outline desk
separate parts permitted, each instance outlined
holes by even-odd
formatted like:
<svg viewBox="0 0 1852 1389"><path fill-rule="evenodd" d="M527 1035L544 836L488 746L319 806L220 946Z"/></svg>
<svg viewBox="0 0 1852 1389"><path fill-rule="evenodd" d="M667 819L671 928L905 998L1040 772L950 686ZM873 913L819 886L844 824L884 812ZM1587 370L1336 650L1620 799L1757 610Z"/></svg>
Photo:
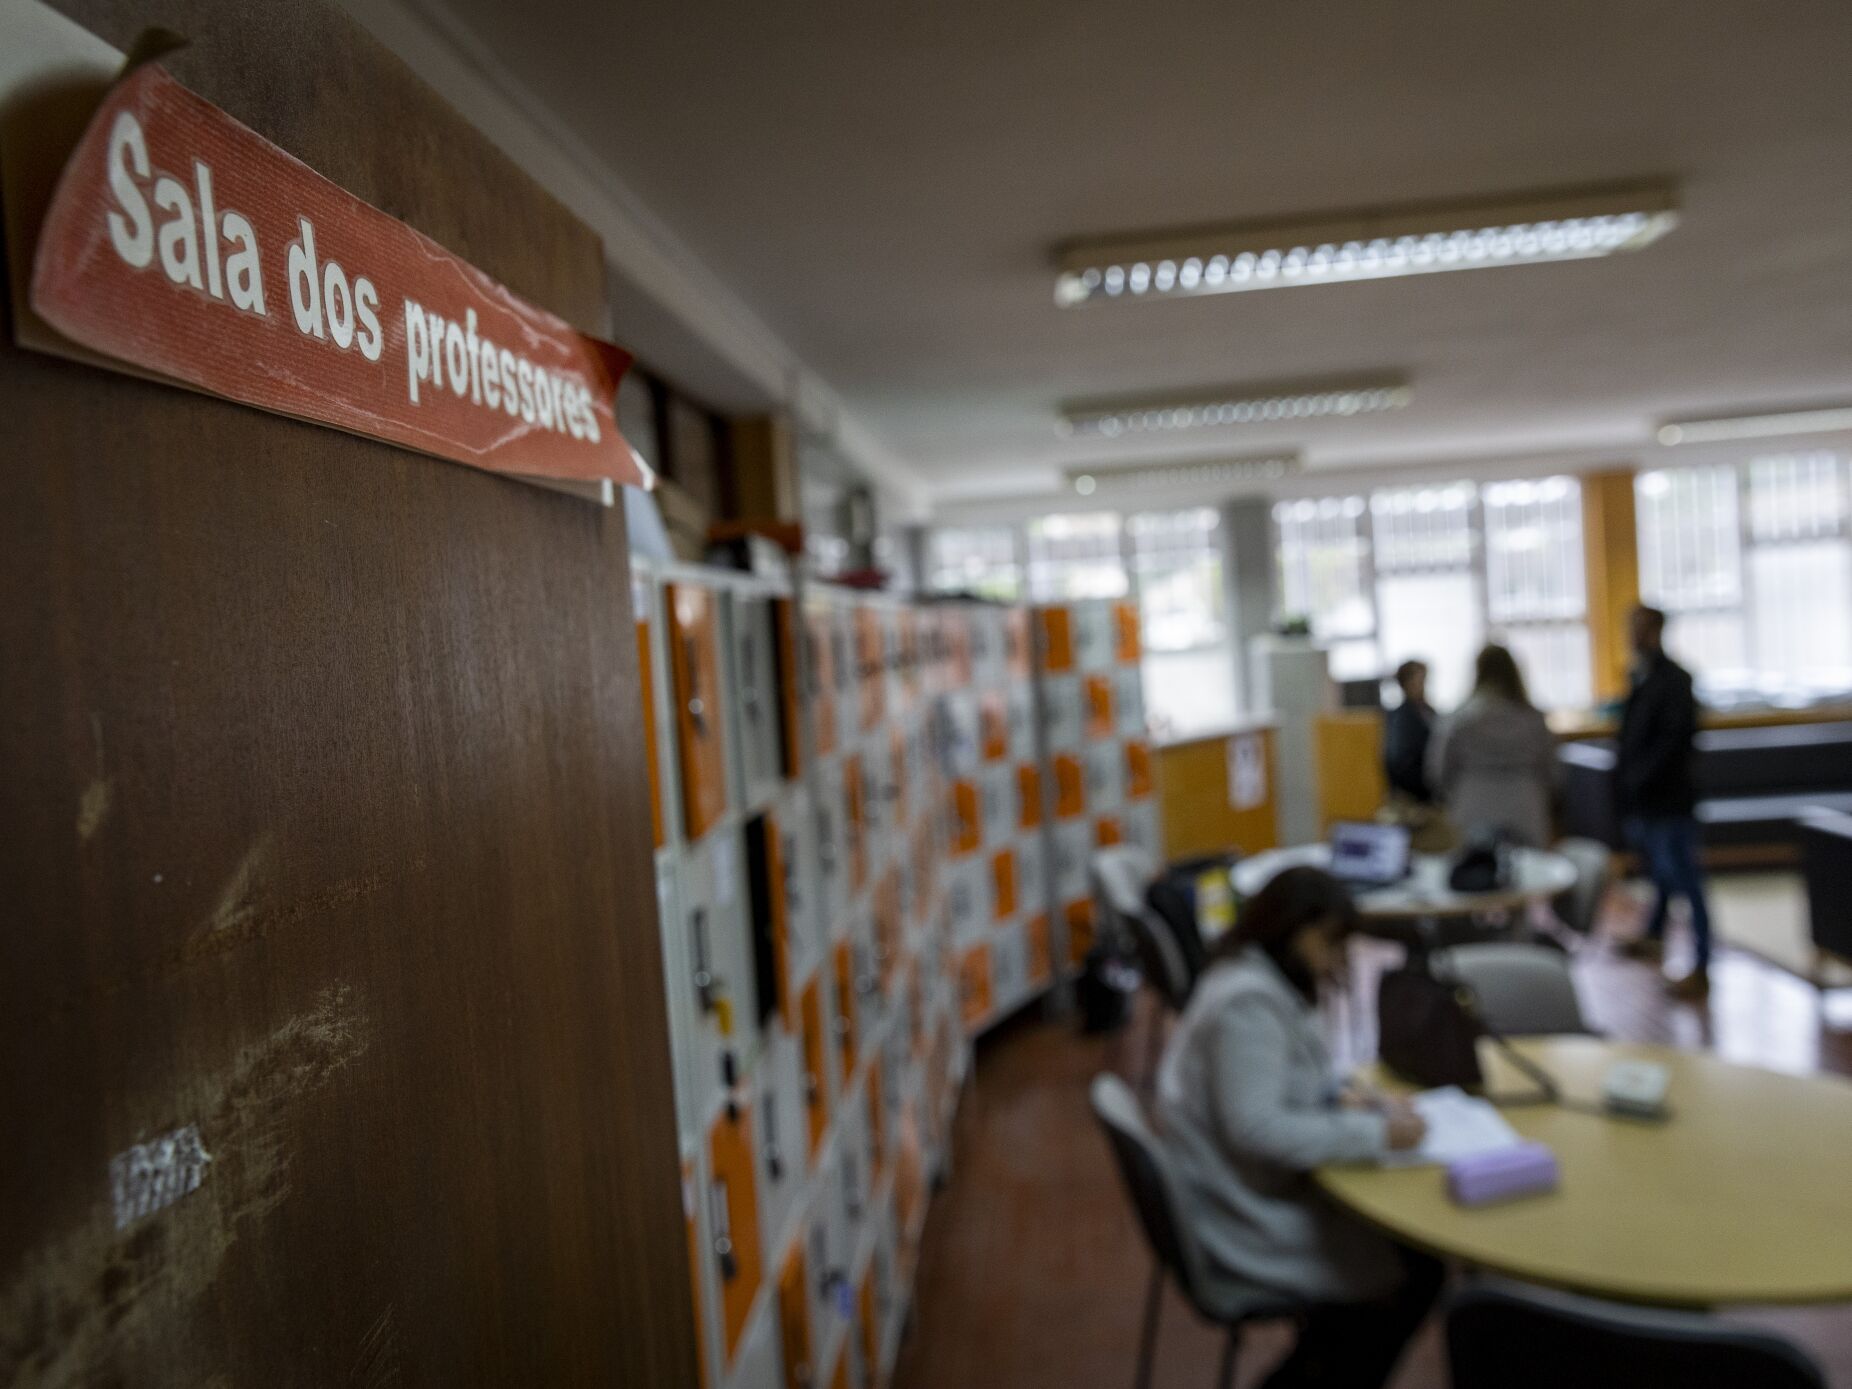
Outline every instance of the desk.
<svg viewBox="0 0 1852 1389"><path fill-rule="evenodd" d="M1504 1109L1514 1129L1553 1148L1563 1174L1558 1192L1473 1210L1451 1203L1439 1168L1389 1170L1355 1167L1322 1169L1316 1179L1330 1196L1366 1220L1417 1247L1518 1279L1619 1300L1665 1305L1782 1304L1852 1300L1852 1181L1848 1181L1848 1154L1852 1154L1852 1085L1834 1077L1796 1077L1723 1062L1709 1056L1579 1037L1523 1040L1518 1048L1554 1074L1572 1100L1595 1101L1607 1066L1623 1057L1655 1061L1670 1068L1670 1120L1649 1124L1541 1105ZM1487 1047L1488 1086L1521 1085L1511 1067Z"/></svg>
<svg viewBox="0 0 1852 1389"><path fill-rule="evenodd" d="M1533 901L1548 900L1573 887L1577 878L1574 864L1565 856L1547 851L1519 848L1511 851L1512 881L1508 887L1484 893L1457 893L1446 885L1452 859L1444 855L1414 855L1409 877L1390 886L1359 890L1353 894L1361 917L1398 920L1472 916L1484 912L1519 909ZM1288 867L1306 865L1323 868L1329 864L1329 847L1323 843L1264 852L1239 861L1230 873L1237 894L1251 898L1278 872Z"/></svg>

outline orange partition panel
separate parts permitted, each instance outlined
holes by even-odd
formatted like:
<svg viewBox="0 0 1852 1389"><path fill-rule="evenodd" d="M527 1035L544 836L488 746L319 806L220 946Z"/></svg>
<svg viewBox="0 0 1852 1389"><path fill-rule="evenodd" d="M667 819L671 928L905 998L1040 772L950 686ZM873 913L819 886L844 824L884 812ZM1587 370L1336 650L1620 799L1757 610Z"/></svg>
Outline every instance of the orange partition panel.
<svg viewBox="0 0 1852 1389"><path fill-rule="evenodd" d="M696 840L722 816L726 806L723 693L719 673L716 595L695 585L675 584L666 587L671 633L671 668L677 701L677 726L682 772L684 815L688 837Z"/></svg>
<svg viewBox="0 0 1852 1389"><path fill-rule="evenodd" d="M1276 757L1273 730L1267 728L1174 744L1159 749L1155 756L1164 855L1168 858L1222 852L1232 848L1250 855L1280 844L1274 790ZM1236 753L1229 745L1234 738L1258 739L1265 775L1261 798L1255 805L1235 806L1229 766Z"/></svg>

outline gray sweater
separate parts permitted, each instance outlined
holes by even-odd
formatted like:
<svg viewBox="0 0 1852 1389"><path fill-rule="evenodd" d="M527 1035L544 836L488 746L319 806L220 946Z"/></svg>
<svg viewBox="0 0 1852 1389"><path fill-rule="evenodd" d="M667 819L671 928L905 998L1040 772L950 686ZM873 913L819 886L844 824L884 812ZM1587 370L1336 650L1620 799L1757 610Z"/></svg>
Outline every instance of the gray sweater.
<svg viewBox="0 0 1852 1389"><path fill-rule="evenodd" d="M1478 693L1440 725L1429 747L1429 781L1454 823L1466 833L1495 828L1509 832L1522 844L1543 849L1552 842L1551 802L1557 771L1557 743L1540 711L1499 697Z"/></svg>
<svg viewBox="0 0 1852 1389"><path fill-rule="evenodd" d="M1388 1241L1323 1197L1309 1175L1322 1164L1371 1161L1385 1149L1385 1121L1379 1114L1336 1107L1329 1059L1314 1012L1263 953L1251 949L1238 959L1216 965L1205 974L1173 1033L1159 1067L1156 1107L1159 1127L1211 1267L1223 1276L1320 1301L1358 1301L1388 1294L1400 1278L1400 1265Z"/></svg>

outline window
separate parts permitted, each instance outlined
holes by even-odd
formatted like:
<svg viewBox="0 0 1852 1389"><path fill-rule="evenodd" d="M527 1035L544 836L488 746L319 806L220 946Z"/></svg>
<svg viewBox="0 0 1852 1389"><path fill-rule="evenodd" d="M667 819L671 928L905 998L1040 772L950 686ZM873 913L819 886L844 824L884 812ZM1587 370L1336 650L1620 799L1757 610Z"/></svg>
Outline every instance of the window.
<svg viewBox="0 0 1852 1389"><path fill-rule="evenodd" d="M1711 466L1645 473L1635 480L1642 597L1668 613L1667 648L1698 677L1705 699L1723 705L1751 702L1800 702L1852 689L1852 555L1846 458L1832 451L1818 450L1758 457L1743 467Z"/></svg>
<svg viewBox="0 0 1852 1389"><path fill-rule="evenodd" d="M1022 568L1017 548L1017 532L1009 526L933 530L929 536L928 587L935 593L968 593L1008 602L1022 596Z"/></svg>
<svg viewBox="0 0 1852 1389"><path fill-rule="evenodd" d="M1380 658L1375 641L1376 619L1364 497L1354 496L1278 503L1274 509L1278 544L1280 609L1282 618L1304 618L1315 636L1329 645L1333 675L1339 679L1366 679L1380 673Z"/></svg>
<svg viewBox="0 0 1852 1389"><path fill-rule="evenodd" d="M1569 477L1557 477L1536 481L1491 483L1482 490L1488 622L1519 659L1534 701L1542 708L1571 708L1588 706L1593 696L1590 643L1586 620L1586 574L1580 485Z"/></svg>
<svg viewBox="0 0 1852 1389"><path fill-rule="evenodd" d="M1235 662L1227 625L1222 530L1219 514L1210 507L1131 515L1126 524L1140 605L1145 706L1152 726L1162 733L1181 737L1227 726L1236 715Z"/></svg>
<svg viewBox="0 0 1852 1389"><path fill-rule="evenodd" d="M1075 599L1124 596L1127 591L1127 577L1121 550L1121 522L1115 512L1050 516L1031 521L1027 528L1029 598L1042 603Z"/></svg>
<svg viewBox="0 0 1852 1389"><path fill-rule="evenodd" d="M1370 511L1374 540L1380 672L1388 672L1407 659L1420 659L1430 667L1429 696L1443 709L1459 704L1470 693L1473 661L1482 642L1483 624L1477 576L1475 572L1474 489L1468 483L1443 486L1384 489L1371 494Z"/></svg>

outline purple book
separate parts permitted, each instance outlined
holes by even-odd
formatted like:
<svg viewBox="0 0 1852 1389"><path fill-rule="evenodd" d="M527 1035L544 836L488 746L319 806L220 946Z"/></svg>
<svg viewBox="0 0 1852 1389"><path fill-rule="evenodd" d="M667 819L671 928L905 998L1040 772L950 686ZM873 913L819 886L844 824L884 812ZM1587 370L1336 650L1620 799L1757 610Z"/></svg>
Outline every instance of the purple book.
<svg viewBox="0 0 1852 1389"><path fill-rule="evenodd" d="M1451 1198L1461 1205L1476 1206L1554 1190L1560 1181L1558 1165L1552 1150L1541 1143L1528 1142L1455 1160L1447 1168L1447 1185Z"/></svg>

